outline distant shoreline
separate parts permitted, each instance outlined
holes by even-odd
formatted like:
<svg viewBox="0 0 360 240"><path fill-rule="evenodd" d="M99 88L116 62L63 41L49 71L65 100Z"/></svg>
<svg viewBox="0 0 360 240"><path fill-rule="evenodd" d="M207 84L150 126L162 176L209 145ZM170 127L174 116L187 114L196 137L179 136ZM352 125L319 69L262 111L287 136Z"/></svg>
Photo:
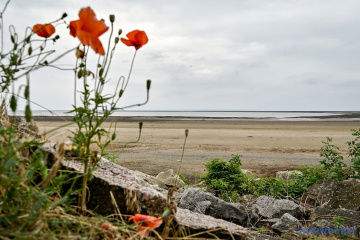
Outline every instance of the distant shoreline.
<svg viewBox="0 0 360 240"><path fill-rule="evenodd" d="M344 113L336 115L317 116L295 117L278 118L272 117L199 117L187 116L189 117L181 116L112 116L108 117L107 122L113 121L122 122L138 122L145 121L149 122L168 121L360 121L360 112L352 112L348 113ZM61 120L71 121L73 117L69 116L33 116L34 121L63 121Z"/></svg>

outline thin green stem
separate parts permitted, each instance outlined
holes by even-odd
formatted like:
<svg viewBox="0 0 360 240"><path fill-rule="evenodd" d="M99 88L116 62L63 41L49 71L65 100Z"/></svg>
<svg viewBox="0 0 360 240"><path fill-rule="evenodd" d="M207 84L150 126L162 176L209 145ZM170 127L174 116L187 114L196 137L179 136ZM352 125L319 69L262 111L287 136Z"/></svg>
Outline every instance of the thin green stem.
<svg viewBox="0 0 360 240"><path fill-rule="evenodd" d="M188 135L189 130L187 128L185 131L185 137L183 146L182 151L182 153L181 157L180 164L176 177L175 183L175 187L177 186L178 180L180 173L180 172L182 165L184 154L186 142Z"/></svg>
<svg viewBox="0 0 360 240"><path fill-rule="evenodd" d="M125 88L126 89L131 75L134 63L135 58L136 56L137 50L136 50L133 57L131 64L130 71L129 69L129 74L124 87L122 88L125 92Z"/></svg>

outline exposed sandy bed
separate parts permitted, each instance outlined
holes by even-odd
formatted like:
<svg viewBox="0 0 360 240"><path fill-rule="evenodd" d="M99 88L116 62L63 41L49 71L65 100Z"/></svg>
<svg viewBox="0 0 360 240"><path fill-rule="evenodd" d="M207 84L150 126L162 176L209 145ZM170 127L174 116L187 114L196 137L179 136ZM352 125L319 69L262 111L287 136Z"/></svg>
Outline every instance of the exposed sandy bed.
<svg viewBox="0 0 360 240"><path fill-rule="evenodd" d="M322 143L328 137L334 138L334 144L340 146L344 153L347 148L345 142L353 139L350 129L360 129L360 121L346 121L260 121L240 120L236 121L214 120L198 121L188 120L184 121L144 121L144 126L140 143L127 145L116 162L128 168L149 174L155 175L162 171L170 169L178 170L184 139L185 128L190 130L186 145L185 154L181 173L193 180L197 174L204 174L203 164L215 158L222 158L227 159L231 158L231 154L242 154L243 169L248 169L255 173L267 176L273 175L277 170L295 169L300 165L316 165L321 160L319 156ZM138 132L138 122L118 122L117 139L108 149L109 152L120 152L125 142L137 140ZM59 121L37 121L40 131L45 132L65 124ZM64 140L69 133L67 129L74 127L66 127L46 135L54 142ZM105 128L109 127L110 123L105 123Z"/></svg>

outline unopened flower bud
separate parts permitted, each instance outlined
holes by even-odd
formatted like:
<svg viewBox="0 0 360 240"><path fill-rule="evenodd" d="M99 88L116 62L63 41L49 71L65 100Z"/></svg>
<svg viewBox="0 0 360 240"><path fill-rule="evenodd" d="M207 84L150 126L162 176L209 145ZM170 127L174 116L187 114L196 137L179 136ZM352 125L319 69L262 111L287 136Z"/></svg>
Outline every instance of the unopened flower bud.
<svg viewBox="0 0 360 240"><path fill-rule="evenodd" d="M104 70L104 68L101 68L99 71L99 76L102 77Z"/></svg>
<svg viewBox="0 0 360 240"><path fill-rule="evenodd" d="M115 15L111 14L109 18L110 18L110 22L112 22L112 24L115 20Z"/></svg>
<svg viewBox="0 0 360 240"><path fill-rule="evenodd" d="M55 38L57 40L61 37L58 35L56 35Z"/></svg>
<svg viewBox="0 0 360 240"><path fill-rule="evenodd" d="M147 80L147 85L146 86L147 90L149 90L151 86L151 80L149 80L151 79Z"/></svg>
<svg viewBox="0 0 360 240"><path fill-rule="evenodd" d="M118 34L119 35L123 34L122 33L122 29L119 29Z"/></svg>
<svg viewBox="0 0 360 240"><path fill-rule="evenodd" d="M79 49L77 49L76 52L76 57L79 58L83 59L85 55L85 52Z"/></svg>
<svg viewBox="0 0 360 240"><path fill-rule="evenodd" d="M143 126L143 122L139 122L139 129L141 130Z"/></svg>
<svg viewBox="0 0 360 240"><path fill-rule="evenodd" d="M68 16L67 13L63 13L62 17L60 18L63 19Z"/></svg>
<svg viewBox="0 0 360 240"><path fill-rule="evenodd" d="M124 90L122 88L119 93L119 98L121 98L124 92Z"/></svg>
<svg viewBox="0 0 360 240"><path fill-rule="evenodd" d="M27 122L31 122L32 117L32 113L29 105L27 105L25 109L25 118Z"/></svg>
<svg viewBox="0 0 360 240"><path fill-rule="evenodd" d="M80 69L77 74L77 76L79 79L82 78L83 74L83 70L81 69Z"/></svg>
<svg viewBox="0 0 360 240"><path fill-rule="evenodd" d="M185 131L185 135L187 138L189 131L189 129L186 129Z"/></svg>
<svg viewBox="0 0 360 240"><path fill-rule="evenodd" d="M31 55L32 53L32 49L31 45L28 49L28 55Z"/></svg>
<svg viewBox="0 0 360 240"><path fill-rule="evenodd" d="M115 43L116 45L119 41L119 37L116 37L115 39Z"/></svg>

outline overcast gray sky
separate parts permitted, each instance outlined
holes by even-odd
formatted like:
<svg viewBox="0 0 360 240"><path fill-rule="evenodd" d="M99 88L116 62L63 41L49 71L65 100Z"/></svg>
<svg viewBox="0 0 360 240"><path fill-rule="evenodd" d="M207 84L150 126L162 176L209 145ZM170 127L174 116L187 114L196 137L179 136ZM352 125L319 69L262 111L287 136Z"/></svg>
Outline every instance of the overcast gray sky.
<svg viewBox="0 0 360 240"><path fill-rule="evenodd" d="M5 28L10 23L14 24L21 38L25 26L52 21L61 16L64 11L68 13L67 22L77 20L80 8L91 6L99 19L104 18L108 24L108 14L115 14L116 18L115 27L123 29L123 35L135 29L144 30L147 34L150 42L138 51L129 88L119 106L140 102L145 99L145 82L148 78L153 81L150 100L147 105L133 110L254 110L295 111L338 110L359 111L360 89L360 1L356 0L188 0L175 1L155 0L134 0L130 1L110 0L103 1L67 0L12 0L4 16ZM42 69L31 75L31 99L51 109L70 109L73 102L73 73L51 69ZM127 75L134 49L121 44L118 48L112 65L111 80L115 82L122 75ZM59 25L56 32L62 37L53 47L60 52L78 46L78 40L71 37L65 25ZM59 64L73 65L75 61L73 56L62 60ZM101 38L103 45L107 45L108 34L104 34ZM0 0L0 9L4 7L5 0ZM94 53L91 57L96 61L97 57Z"/></svg>

